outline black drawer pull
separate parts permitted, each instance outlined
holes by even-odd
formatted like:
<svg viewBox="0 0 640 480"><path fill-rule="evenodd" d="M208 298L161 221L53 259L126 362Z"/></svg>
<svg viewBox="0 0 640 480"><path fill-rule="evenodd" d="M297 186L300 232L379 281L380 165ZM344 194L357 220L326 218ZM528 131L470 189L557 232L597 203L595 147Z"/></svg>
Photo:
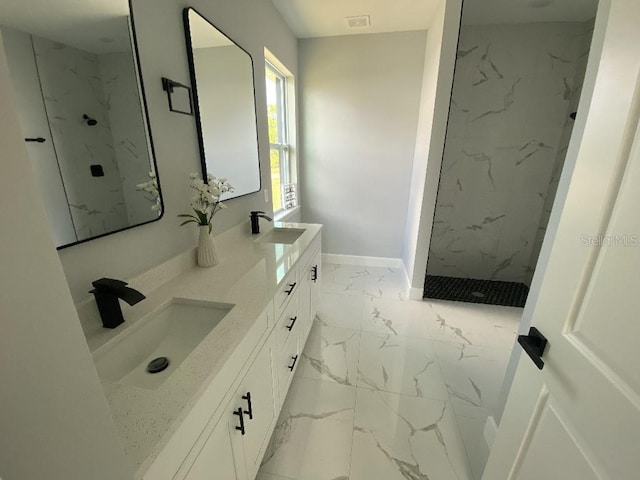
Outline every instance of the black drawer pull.
<svg viewBox="0 0 640 480"><path fill-rule="evenodd" d="M247 401L248 406L248 410L245 410L244 413L248 415L249 419L253 420L252 406L251 393L247 391L247 394L241 397L242 399Z"/></svg>
<svg viewBox="0 0 640 480"><path fill-rule="evenodd" d="M286 327L290 332L293 328L297 320L297 316L293 316L295 317L290 317L291 323L291 324Z"/></svg>
<svg viewBox="0 0 640 480"><path fill-rule="evenodd" d="M291 358L293 361L292 365L291 365L288 367L290 371L294 371L293 370L295 367L298 357L298 355L294 356L291 357Z"/></svg>
<svg viewBox="0 0 640 480"><path fill-rule="evenodd" d="M238 408L233 414L239 416L239 421L240 425L235 427L235 429L240 431L242 435L245 435L245 428L242 408Z"/></svg>
<svg viewBox="0 0 640 480"><path fill-rule="evenodd" d="M312 275L311 279L314 283L317 282L318 278L318 266L316 265L312 267Z"/></svg>
<svg viewBox="0 0 640 480"><path fill-rule="evenodd" d="M285 290L285 292L287 295L291 295L291 294L295 288L297 284L297 282L295 282L291 284L288 284L290 288L289 290Z"/></svg>
<svg viewBox="0 0 640 480"><path fill-rule="evenodd" d="M46 139L42 137L38 137L34 138L25 138L25 142L33 142L42 143L46 142Z"/></svg>

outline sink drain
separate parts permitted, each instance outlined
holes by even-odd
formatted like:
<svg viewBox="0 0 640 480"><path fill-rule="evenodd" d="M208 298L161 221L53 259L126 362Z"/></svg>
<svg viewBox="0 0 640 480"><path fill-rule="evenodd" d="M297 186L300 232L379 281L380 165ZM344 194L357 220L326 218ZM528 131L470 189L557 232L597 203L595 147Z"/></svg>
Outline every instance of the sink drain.
<svg viewBox="0 0 640 480"><path fill-rule="evenodd" d="M147 371L152 374L161 372L166 369L169 365L169 359L166 357L158 357L148 363L147 367Z"/></svg>
<svg viewBox="0 0 640 480"><path fill-rule="evenodd" d="M471 295L477 298L484 298L485 296L485 294L481 292L477 291L475 291L471 293Z"/></svg>

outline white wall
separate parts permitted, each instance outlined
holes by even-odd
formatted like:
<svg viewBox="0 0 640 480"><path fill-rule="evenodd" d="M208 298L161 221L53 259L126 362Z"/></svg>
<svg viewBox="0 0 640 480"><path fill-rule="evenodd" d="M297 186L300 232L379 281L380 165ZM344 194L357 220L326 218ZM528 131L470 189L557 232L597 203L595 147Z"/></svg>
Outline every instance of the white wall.
<svg viewBox="0 0 640 480"><path fill-rule="evenodd" d="M462 0L442 0L439 8L428 31L424 63L424 72L419 103L420 110L414 154L406 226L405 224L402 258L412 287L411 298L422 298L422 291L427 263L430 238L446 132L447 116L452 86L462 4Z"/></svg>
<svg viewBox="0 0 640 480"><path fill-rule="evenodd" d="M418 101L422 76L425 44L425 31L302 39L299 43L300 142L302 159L300 192L303 221L323 223L323 247L327 253L396 258L401 257L418 117Z"/></svg>
<svg viewBox="0 0 640 480"><path fill-rule="evenodd" d="M270 188L269 157L264 79L264 50L265 46L279 58L293 74L297 74L297 47L295 39L270 2L211 0L133 0L133 12L141 59L143 80L146 92L151 126L165 206L164 216L159 221L62 250L60 256L74 299L78 301L88 296L91 281L101 277L128 278L196 245L196 228L180 227L176 215L187 211L191 196L188 185L188 173L201 170L194 117L169 112L166 94L162 89L161 77L167 77L184 84L189 84L189 74L182 19L182 8L189 6L194 7L251 54L254 60L258 119L259 152L261 160L262 188ZM228 208L215 217L214 231L221 232L248 220L250 210L272 210L270 203L266 203L262 192L228 201Z"/></svg>
<svg viewBox="0 0 640 480"><path fill-rule="evenodd" d="M0 223L2 227L2 247L0 255L0 303L2 310L0 325L0 476L6 480L20 479L39 480L68 479L121 480L132 477L87 347L45 216L44 210L18 121L3 45L0 37L0 147L3 153L3 170L0 176Z"/></svg>

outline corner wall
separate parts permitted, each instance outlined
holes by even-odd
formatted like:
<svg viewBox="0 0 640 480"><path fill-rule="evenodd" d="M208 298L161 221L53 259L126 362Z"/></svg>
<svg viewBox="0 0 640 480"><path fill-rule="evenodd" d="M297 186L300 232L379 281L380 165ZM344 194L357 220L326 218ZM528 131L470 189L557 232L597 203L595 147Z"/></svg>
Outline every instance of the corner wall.
<svg viewBox="0 0 640 480"><path fill-rule="evenodd" d="M444 147L450 97L452 88L462 4L462 0L443 0L428 30L424 64L424 72L419 107L419 116L414 155L402 257L411 285L410 298L422 298L422 297L437 190Z"/></svg>
<svg viewBox="0 0 640 480"><path fill-rule="evenodd" d="M416 130L425 41L425 31L313 38L300 40L299 47L302 171L301 204L303 221L323 224L323 248L326 253L374 257L397 258L401 257Z"/></svg>
<svg viewBox="0 0 640 480"><path fill-rule="evenodd" d="M0 304L2 308L0 323L0 475L5 480L20 479L39 480L64 479L121 480L132 476L82 332L46 218L19 124L2 39L0 38L0 147L3 153L3 172L0 179L0 223L3 227L0 257Z"/></svg>

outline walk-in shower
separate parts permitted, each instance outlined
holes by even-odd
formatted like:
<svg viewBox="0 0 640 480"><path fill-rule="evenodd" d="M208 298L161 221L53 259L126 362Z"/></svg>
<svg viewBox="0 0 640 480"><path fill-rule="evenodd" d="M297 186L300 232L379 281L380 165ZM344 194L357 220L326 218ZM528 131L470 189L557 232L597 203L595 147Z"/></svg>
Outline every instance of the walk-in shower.
<svg viewBox="0 0 640 480"><path fill-rule="evenodd" d="M427 266L424 297L523 306L545 234L576 115L592 36L594 11L576 12L572 21L551 15L548 21L539 21L540 15L530 17L536 21L522 22L522 16L493 22L464 5L448 124Z"/></svg>

